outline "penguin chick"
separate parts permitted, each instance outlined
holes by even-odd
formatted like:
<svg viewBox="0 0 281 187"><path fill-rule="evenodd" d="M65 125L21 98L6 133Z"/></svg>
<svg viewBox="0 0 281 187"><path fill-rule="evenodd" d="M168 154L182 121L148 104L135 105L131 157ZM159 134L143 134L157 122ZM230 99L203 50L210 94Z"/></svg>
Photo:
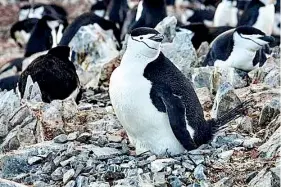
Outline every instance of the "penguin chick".
<svg viewBox="0 0 281 187"><path fill-rule="evenodd" d="M65 99L71 95L75 97L80 87L79 79L74 65L69 59L70 53L70 48L66 46L59 46L52 49L45 55L43 55L35 59L23 72L20 77L19 82L19 90L22 97L25 90L27 78L30 75L33 81L38 83L42 94L42 100L49 103L53 100L58 99L62 100Z"/></svg>
<svg viewBox="0 0 281 187"><path fill-rule="evenodd" d="M67 22L66 20L62 20L55 16L51 16L47 15L38 21L34 28L32 32L29 40L26 46L25 55L23 56L28 57L35 53L45 51L57 46L61 39L64 31L67 26Z"/></svg>
<svg viewBox="0 0 281 187"><path fill-rule="evenodd" d="M235 29L232 29L223 33L216 38L211 44L210 49L203 64L206 66L232 67L245 71L250 71L258 67L260 63L263 64L266 59L262 58L264 62L255 61L258 59L262 59L260 57L256 57L257 51L261 50L264 46L274 42L274 38L270 36L266 36L263 32L255 28L246 26L242 26Z"/></svg>
<svg viewBox="0 0 281 187"><path fill-rule="evenodd" d="M186 150L192 150L212 139L213 135L220 127L236 117L241 115L241 111L247 106L247 102L242 104L218 119L214 119L207 121L204 119L203 110L191 82L181 72L160 50L162 41L164 37L159 32L154 29L148 28L139 28L132 31L128 39L128 43L127 48L122 58L120 66L116 68L111 77L110 82L109 91L111 102L117 117L126 131L130 141L136 148L137 155L148 150L159 155L164 154L168 152L173 155L182 153Z"/></svg>

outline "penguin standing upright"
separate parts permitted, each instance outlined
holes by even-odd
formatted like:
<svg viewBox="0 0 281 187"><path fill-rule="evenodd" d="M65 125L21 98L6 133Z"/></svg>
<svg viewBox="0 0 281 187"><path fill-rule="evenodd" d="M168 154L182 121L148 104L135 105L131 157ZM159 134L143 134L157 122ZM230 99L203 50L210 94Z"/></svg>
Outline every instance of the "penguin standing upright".
<svg viewBox="0 0 281 187"><path fill-rule="evenodd" d="M139 3L136 16L136 21L131 27L129 30L129 31L136 28L141 27L148 27L153 28L167 16L165 0L152 0L154 1L148 0L141 0Z"/></svg>
<svg viewBox="0 0 281 187"><path fill-rule="evenodd" d="M243 13L239 21L238 26L243 26L245 25L254 27L262 31L268 35L271 35L273 30L274 24L275 7L271 0L252 0L247 7Z"/></svg>
<svg viewBox="0 0 281 187"><path fill-rule="evenodd" d="M66 20L62 20L54 16L47 15L38 21L34 28L32 32L29 40L26 46L25 55L25 57L28 57L35 53L44 51L54 47L59 43L63 35L63 33L67 25L67 21Z"/></svg>
<svg viewBox="0 0 281 187"><path fill-rule="evenodd" d="M265 51L261 53L256 53L267 45L274 42L274 38L270 36L266 36L263 32L255 28L247 26L242 26L235 29L232 29L221 34L212 42L210 46L210 50L208 53L204 62L204 65L224 67L231 67L239 69L246 71L250 71L259 66L261 66L265 63L266 59Z"/></svg>
<svg viewBox="0 0 281 187"><path fill-rule="evenodd" d="M186 150L191 150L196 148L202 144L207 143L218 129L220 127L241 114L242 110L246 103L242 104L218 119L205 120L202 107L191 83L169 59L165 57L160 50L162 41L164 37L159 32L154 29L148 28L137 28L132 31L128 39L127 48L122 58L120 66L116 68L111 77L109 89L110 99L117 117L126 131L130 141L136 148L137 154L148 151L158 154L162 154L169 153L173 155L182 153Z"/></svg>
<svg viewBox="0 0 281 187"><path fill-rule="evenodd" d="M218 6L215 13L214 18L213 26L217 27L220 26L229 26L236 27L238 22L238 8L236 8L237 2L234 0L222 0L222 1Z"/></svg>
<svg viewBox="0 0 281 187"><path fill-rule="evenodd" d="M115 23L119 29L121 29L123 25L124 21L126 17L127 12L129 8L127 2L127 0L111 0L108 6L106 12L106 16L104 17L111 21Z"/></svg>
<svg viewBox="0 0 281 187"><path fill-rule="evenodd" d="M21 96L23 96L25 89L28 76L30 75L33 81L38 83L42 94L42 100L45 102L50 102L53 100L58 99L62 100L70 96L76 97L79 91L80 87L79 79L74 65L69 59L70 55L70 48L66 46L59 46L51 49L48 53L37 58L24 70L20 77L19 82L19 89Z"/></svg>

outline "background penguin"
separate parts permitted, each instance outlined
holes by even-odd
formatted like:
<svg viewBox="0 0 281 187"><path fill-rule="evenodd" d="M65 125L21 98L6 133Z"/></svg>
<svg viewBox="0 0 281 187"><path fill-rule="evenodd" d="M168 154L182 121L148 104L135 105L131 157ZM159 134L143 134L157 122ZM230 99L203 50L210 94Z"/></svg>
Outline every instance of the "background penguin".
<svg viewBox="0 0 281 187"><path fill-rule="evenodd" d="M63 33L67 25L67 21L66 20L62 20L54 16L45 15L43 18L39 20L35 26L35 27L32 32L29 40L26 46L25 55L23 56L28 57L35 53L44 51L52 48L56 46L60 41L62 37L62 33Z"/></svg>
<svg viewBox="0 0 281 187"><path fill-rule="evenodd" d="M164 37L159 32L154 29L146 28L139 28L132 31L129 37L127 48L122 58L120 66L116 68L111 77L110 81L109 92L112 104L116 114L119 120L127 132L130 142L135 145L137 154L147 151L150 151L156 154L164 154L168 152L173 155L182 153L185 150L191 150L210 140L218 128L239 115L241 111L246 104L244 103L233 110L227 113L221 118L205 121L202 107L191 83L176 67L170 60L166 58L160 50L162 41Z"/></svg>
<svg viewBox="0 0 281 187"><path fill-rule="evenodd" d="M58 46L58 47L51 49L48 53L37 58L24 70L20 77L19 82L19 89L21 96L23 96L25 89L27 78L30 75L33 81L38 83L42 94L42 98L44 102L51 102L52 100L59 99L61 100L66 98L73 94L75 97L78 92L80 85L78 75L76 74L76 70L74 64L69 60L70 52L70 48L66 46Z"/></svg>
<svg viewBox="0 0 281 187"><path fill-rule="evenodd" d="M30 18L34 18L41 19L43 16L48 15L54 15L63 19L67 17L67 13L64 9L63 7L53 4L48 5L41 3L37 3L33 5L24 5L24 6L20 8L19 15L19 21Z"/></svg>
<svg viewBox="0 0 281 187"><path fill-rule="evenodd" d="M204 23L209 26L211 26L213 25L213 21L215 13L215 11L213 8L205 7L207 8L194 9L190 8L186 9L182 15L181 16L181 22L184 24L192 23L196 23L201 22L199 23Z"/></svg>
<svg viewBox="0 0 281 187"><path fill-rule="evenodd" d="M27 19L24 19L26 20L16 22L11 28L10 30L10 34L11 36L15 41L18 45L19 47L23 48L27 43L30 37L31 31L32 31L34 27L37 23L39 19L35 18L31 18Z"/></svg>
<svg viewBox="0 0 281 187"><path fill-rule="evenodd" d="M24 59L25 58L18 58L11 60L1 67L0 72L0 74L13 68L14 67L16 67L17 71L18 72L22 71L22 63Z"/></svg>
<svg viewBox="0 0 281 187"><path fill-rule="evenodd" d="M154 1L148 0L141 0L139 3L137 11L136 20L136 21L131 27L129 30L129 31L136 28L141 27L148 27L153 28L167 16L165 0L152 0Z"/></svg>
<svg viewBox="0 0 281 187"><path fill-rule="evenodd" d="M213 26L217 27L220 26L229 26L236 27L236 26L238 22L238 8L236 8L237 2L234 0L222 0L221 2L216 9L215 13L214 18Z"/></svg>
<svg viewBox="0 0 281 187"><path fill-rule="evenodd" d="M107 6L106 2L103 0L97 0L93 5L92 3L91 10L91 11L95 13L97 15L101 17L104 17L106 12Z"/></svg>
<svg viewBox="0 0 281 187"><path fill-rule="evenodd" d="M272 33L273 28L274 24L274 19L275 9L274 5L271 0L252 0L247 7L243 13L239 21L238 26L244 26L242 25L252 26L262 31L268 35L271 35Z"/></svg>
<svg viewBox="0 0 281 187"><path fill-rule="evenodd" d="M246 71L252 71L255 67L263 65L266 59L264 59L265 55L262 52L263 58L255 55L262 55L256 52L260 50L265 46L274 41L274 38L270 36L266 36L263 32L255 28L246 26L242 26L225 32L224 32L215 39L210 46L210 51L209 51L203 64L205 65L214 66L227 67L231 67L239 69ZM264 60L262 62L256 61L262 59Z"/></svg>
<svg viewBox="0 0 281 187"><path fill-rule="evenodd" d="M62 38L59 44L60 45L68 45L71 41L80 28L80 27L85 26L91 24L97 23L102 29L107 30L113 30L114 35L119 44L121 44L120 37L120 31L113 22L106 20L105 19L98 16L94 13L93 12L89 12L83 14L78 17L68 26L63 34Z"/></svg>
<svg viewBox="0 0 281 187"><path fill-rule="evenodd" d="M208 27L203 23L192 23L187 25L181 26L179 27L182 28L187 29L193 32L193 35L191 39L193 45L195 49L198 49L200 46L202 42L206 41L210 44L214 39L222 33L233 28L233 27L228 26L214 27Z"/></svg>
<svg viewBox="0 0 281 187"><path fill-rule="evenodd" d="M105 18L115 23L119 29L121 29L123 25L123 23L126 17L127 12L129 8L127 2L127 0L111 0L107 8L106 14Z"/></svg>
<svg viewBox="0 0 281 187"><path fill-rule="evenodd" d="M6 90L8 91L13 89L15 90L17 86L18 81L20 76L18 75L15 75L11 76L0 79L0 90Z"/></svg>

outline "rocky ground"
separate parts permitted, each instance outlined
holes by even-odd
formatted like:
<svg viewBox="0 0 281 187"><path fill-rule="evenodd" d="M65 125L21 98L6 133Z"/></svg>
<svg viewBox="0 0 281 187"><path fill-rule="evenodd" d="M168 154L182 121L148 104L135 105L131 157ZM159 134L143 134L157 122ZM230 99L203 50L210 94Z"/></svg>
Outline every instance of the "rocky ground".
<svg viewBox="0 0 281 187"><path fill-rule="evenodd" d="M148 152L141 155L135 155L134 148L130 143L112 108L108 93L108 82L111 72L119 65L121 53L117 51L112 37L112 33L103 31L97 25L92 25L87 29L81 29L70 44L76 53L75 62L81 82L85 89L81 101L77 103L71 99L49 103L42 103L39 86L29 78L23 100L13 91L0 91L0 186L15 187L33 186L38 187L87 187L132 186L170 186L174 187L187 186L191 187L208 186L222 187L247 186L275 187L280 186L280 78L280 47L273 48L273 53L264 66L249 73L242 72L231 68L224 69L211 67L199 67L208 50L208 44L203 44L198 51L194 51L187 32L175 32L175 19L169 18L157 26L158 30L166 35L166 40L173 43L163 43L163 52L193 83L204 110L206 119L219 116L237 105L242 101L252 99L251 105L248 109L247 115L228 123L227 127L216 134L212 141L194 150L175 156L168 155L157 156ZM5 42L0 45L5 46L1 53L0 59L7 53L13 55L19 51L16 47L10 46ZM25 60L24 66L28 65L36 55ZM12 70L0 76L4 77L15 72Z"/></svg>

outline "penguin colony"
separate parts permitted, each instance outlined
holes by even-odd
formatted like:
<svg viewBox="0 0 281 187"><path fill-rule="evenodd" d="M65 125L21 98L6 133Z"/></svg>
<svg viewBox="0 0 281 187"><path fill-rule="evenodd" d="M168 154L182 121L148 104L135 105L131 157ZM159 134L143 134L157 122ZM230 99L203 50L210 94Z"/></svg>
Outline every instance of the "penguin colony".
<svg viewBox="0 0 281 187"><path fill-rule="evenodd" d="M28 75L39 84L43 101L48 102L74 97L79 102L78 96L84 86L80 84L75 65L71 60L71 50L68 46L72 39L82 26L97 24L104 30L109 30L113 32L120 50L122 47L122 43L127 35L127 46L119 67L115 69L110 78L109 93L114 110L118 119L126 131L130 141L135 146L137 155L147 151L160 155L168 153L173 155L182 153L186 150L192 150L211 140L214 134L228 122L242 115L249 105L247 100L222 116L215 119L205 120L202 108L191 81L161 52L161 44L164 36L153 28L168 15L177 15L178 21L177 30L186 29L193 33L191 39L194 48L198 49L202 42L210 43L210 49L202 66L232 67L247 72L263 65L271 52L270 48L280 44L280 19L275 19L279 14L280 1L268 0L225 0L217 1L207 0L203 1L171 0L142 0L138 1L126 0L97 0L89 9L89 11L78 16L69 25L67 12L63 7L53 4L26 4L19 9L18 21L11 28L10 33L11 37L19 47L24 49L25 53L22 58L14 59L8 62L0 69L0 74L14 67L18 74L0 79L0 90L19 90L21 98L24 94ZM33 60L26 69L22 69L22 60L40 52L45 53Z"/></svg>

